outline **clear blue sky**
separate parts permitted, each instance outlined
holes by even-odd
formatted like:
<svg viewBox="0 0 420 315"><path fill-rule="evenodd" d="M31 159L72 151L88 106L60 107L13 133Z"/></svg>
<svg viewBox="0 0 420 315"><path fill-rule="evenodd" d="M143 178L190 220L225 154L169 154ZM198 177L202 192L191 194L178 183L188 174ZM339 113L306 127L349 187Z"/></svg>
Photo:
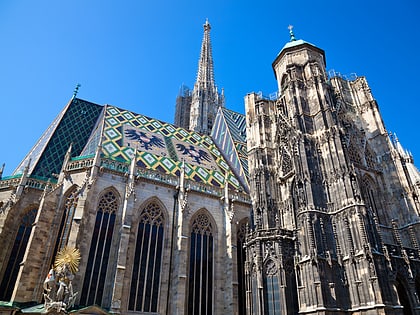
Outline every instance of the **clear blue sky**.
<svg viewBox="0 0 420 315"><path fill-rule="evenodd" d="M366 76L382 113L387 130L396 132L405 148L412 151L419 166L420 150L418 145L419 87L420 63L419 59L420 7L417 1L279 1L217 0L213 1L157 0L152 1L136 0L129 1L81 0L66 1L0 0L0 36L1 40L0 77L1 138L0 163L6 162L5 175L10 175L50 123L70 99L76 84L81 84L78 97L100 104L110 104L173 123L175 98L182 83L192 87L195 80L204 24L207 17L212 26L211 34L216 84L225 90L227 108L244 113L244 97L248 92L261 91L266 95L276 91L276 82L270 65L289 38L287 26L292 23L297 38L311 42L326 51L327 69L334 69L344 74L354 73Z"/></svg>

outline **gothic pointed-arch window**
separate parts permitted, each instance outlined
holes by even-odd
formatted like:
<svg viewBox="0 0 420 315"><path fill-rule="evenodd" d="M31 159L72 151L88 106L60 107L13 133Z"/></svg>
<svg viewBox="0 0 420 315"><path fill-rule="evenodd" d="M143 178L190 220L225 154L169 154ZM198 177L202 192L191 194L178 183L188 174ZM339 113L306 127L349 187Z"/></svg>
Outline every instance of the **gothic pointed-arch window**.
<svg viewBox="0 0 420 315"><path fill-rule="evenodd" d="M208 216L204 213L199 213L194 219L192 223L190 243L189 277L188 298L188 315L213 315L213 231L213 227Z"/></svg>
<svg viewBox="0 0 420 315"><path fill-rule="evenodd" d="M258 290L258 272L256 264L253 261L249 269L249 278L247 283L250 287L246 289L251 293L250 304L250 310L251 308L250 314L254 315L258 315L258 308L259 294L260 290ZM255 248L254 247L252 250L251 248L251 252L248 257L248 258L256 253L254 252Z"/></svg>
<svg viewBox="0 0 420 315"><path fill-rule="evenodd" d="M105 285L104 285L106 278L110 251L115 222L116 214L118 207L118 200L116 196L112 191L108 191L100 198L98 206L94 228L83 285L80 303L82 305L92 305L94 304L101 305Z"/></svg>
<svg viewBox="0 0 420 315"><path fill-rule="evenodd" d="M163 250L164 230L164 217L161 208L156 202L150 202L141 212L137 230L136 244L130 290L128 310L132 311L149 312L157 312L158 308L158 301L160 289L160 280Z"/></svg>
<svg viewBox="0 0 420 315"><path fill-rule="evenodd" d="M66 199L61 220L59 228L58 235L55 246L53 254L53 261L58 251L64 248L67 244L70 231L74 215L78 200L78 194L77 189L73 189L70 193Z"/></svg>
<svg viewBox="0 0 420 315"><path fill-rule="evenodd" d="M240 222L238 226L237 237L237 255L238 289L238 315L246 315L246 291L245 272L245 268L246 254L244 246L248 222L248 218Z"/></svg>
<svg viewBox="0 0 420 315"><path fill-rule="evenodd" d="M15 239L4 274L4 276L0 284L0 300L7 301L11 298L14 288L16 279L18 275L20 264L23 259L31 232L33 223L34 223L37 212L36 207L30 210L21 218L19 228L15 237Z"/></svg>
<svg viewBox="0 0 420 315"><path fill-rule="evenodd" d="M264 277L263 281L264 283L265 303L265 307L266 314L271 315L281 314L280 301L280 292L278 274L278 269L275 262L269 258L264 265Z"/></svg>
<svg viewBox="0 0 420 315"><path fill-rule="evenodd" d="M251 272L250 273L250 287L247 291L251 291L252 296L251 297L251 302L252 300L251 307L251 314L254 315L258 315L258 310L259 292L257 276L258 273L256 264L254 263L253 263L250 268Z"/></svg>
<svg viewBox="0 0 420 315"><path fill-rule="evenodd" d="M374 182L372 178L368 176L365 176L362 181L362 194L364 198L364 200L367 206L376 216L378 220L380 219L378 214L379 206L377 187Z"/></svg>

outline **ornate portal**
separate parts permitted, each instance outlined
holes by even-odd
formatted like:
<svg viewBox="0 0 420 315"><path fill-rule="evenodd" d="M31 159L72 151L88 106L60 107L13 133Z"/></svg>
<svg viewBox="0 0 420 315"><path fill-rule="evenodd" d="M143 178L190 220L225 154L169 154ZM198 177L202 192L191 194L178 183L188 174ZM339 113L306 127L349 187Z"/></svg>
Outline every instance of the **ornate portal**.
<svg viewBox="0 0 420 315"><path fill-rule="evenodd" d="M76 298L77 292L73 293L72 281L76 272L78 271L78 267L80 260L80 251L75 248L64 247L57 255L53 267L49 272L44 282L44 289L47 293L44 293L45 309L47 313L55 312L58 313L67 313L67 310L73 306Z"/></svg>

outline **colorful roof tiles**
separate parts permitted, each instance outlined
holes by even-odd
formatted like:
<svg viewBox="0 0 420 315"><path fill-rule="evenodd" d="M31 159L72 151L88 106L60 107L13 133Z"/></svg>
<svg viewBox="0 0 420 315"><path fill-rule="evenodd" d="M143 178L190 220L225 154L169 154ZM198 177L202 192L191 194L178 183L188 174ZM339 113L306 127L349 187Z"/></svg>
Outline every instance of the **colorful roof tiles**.
<svg viewBox="0 0 420 315"><path fill-rule="evenodd" d="M186 178L223 188L227 171L229 182L233 188L240 189L241 185L215 144L209 136L203 135L174 126L170 124L116 107L107 105L104 116L104 124L102 144L102 153L106 157L121 161L130 162L137 150L137 166L178 176L183 159L186 164Z"/></svg>

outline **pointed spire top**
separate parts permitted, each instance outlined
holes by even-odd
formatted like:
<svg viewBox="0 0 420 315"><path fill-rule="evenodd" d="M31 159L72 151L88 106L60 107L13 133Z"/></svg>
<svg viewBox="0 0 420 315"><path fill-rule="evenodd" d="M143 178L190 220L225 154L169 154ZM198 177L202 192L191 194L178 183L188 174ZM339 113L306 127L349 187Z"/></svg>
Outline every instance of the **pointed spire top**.
<svg viewBox="0 0 420 315"><path fill-rule="evenodd" d="M205 31L210 31L211 27L211 25L209 23L208 18L206 18L206 21L204 25L203 26Z"/></svg>
<svg viewBox="0 0 420 315"><path fill-rule="evenodd" d="M293 25L289 25L288 27L290 36L290 42L296 41L296 40L293 30Z"/></svg>
<svg viewBox="0 0 420 315"><path fill-rule="evenodd" d="M74 98L77 96L79 89L81 85L82 84L78 83L77 84L74 90L73 95Z"/></svg>
<svg viewBox="0 0 420 315"><path fill-rule="evenodd" d="M212 50L210 38L210 31L211 27L207 19L204 25L204 34L202 42L197 77L196 83L201 83L213 88L215 87L214 78L213 67L213 63Z"/></svg>

